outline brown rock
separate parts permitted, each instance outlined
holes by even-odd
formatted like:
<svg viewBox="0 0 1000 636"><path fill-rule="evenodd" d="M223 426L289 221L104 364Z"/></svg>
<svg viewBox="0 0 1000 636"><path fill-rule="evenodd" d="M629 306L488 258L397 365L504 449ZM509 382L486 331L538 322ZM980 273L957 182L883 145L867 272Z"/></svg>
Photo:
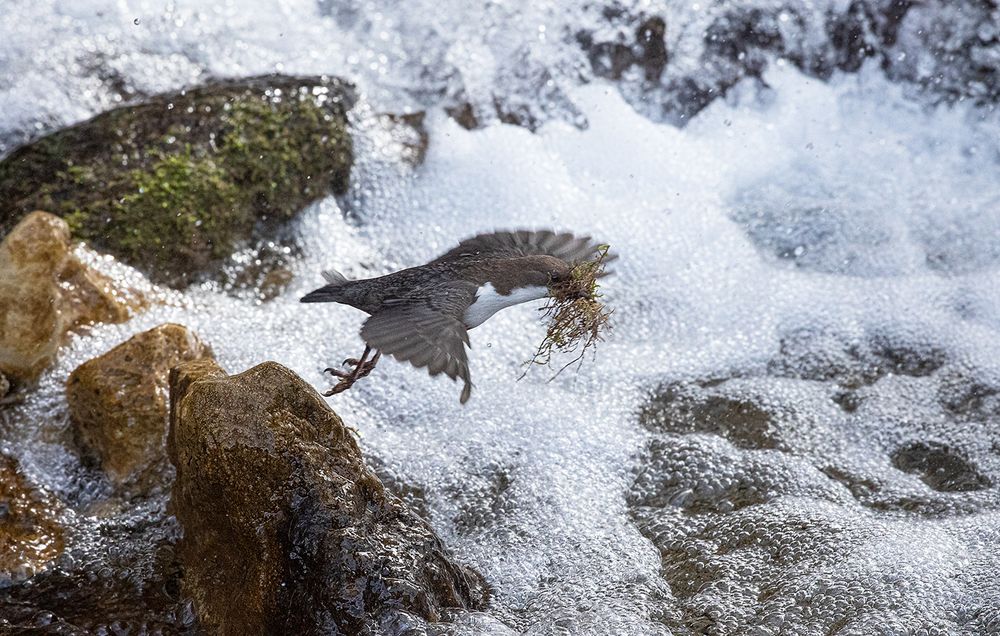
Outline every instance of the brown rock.
<svg viewBox="0 0 1000 636"><path fill-rule="evenodd" d="M426 112L421 111L413 113L397 114L391 113L383 114L378 117L379 122L389 134L392 142L396 146L399 157L407 164L413 167L420 166L425 160L429 144L429 134L425 124Z"/></svg>
<svg viewBox="0 0 1000 636"><path fill-rule="evenodd" d="M11 457L0 455L0 587L26 579L43 570L62 553L64 546L63 529L56 519L58 505L52 497L28 484L21 472L17 460Z"/></svg>
<svg viewBox="0 0 1000 636"><path fill-rule="evenodd" d="M62 342L66 332L79 325L97 322L124 322L141 301L135 295L115 288L114 284L106 277L82 264L72 251L68 226L62 219L44 212L36 211L24 218L0 244L0 372L16 382L32 382L49 363Z"/></svg>
<svg viewBox="0 0 1000 636"><path fill-rule="evenodd" d="M170 369L182 362L211 357L211 349L185 327L175 324L164 324L135 336L104 354L81 365L69 376L66 388L72 423L77 438L85 450L96 458L110 479L118 486L135 483L143 490L155 485L155 476L160 475L167 466L165 448L168 419L168 383Z"/></svg>
<svg viewBox="0 0 1000 636"><path fill-rule="evenodd" d="M429 525L388 492L364 462L351 431L308 384L287 369L270 361L230 378L208 361L181 364L171 374L171 422L168 450L177 472L170 505L185 533L178 550L184 570L183 592L193 599L201 626L209 633L377 634L412 629L422 621L437 622L445 618L445 608L481 608L486 601L486 585L477 573L454 562Z"/></svg>

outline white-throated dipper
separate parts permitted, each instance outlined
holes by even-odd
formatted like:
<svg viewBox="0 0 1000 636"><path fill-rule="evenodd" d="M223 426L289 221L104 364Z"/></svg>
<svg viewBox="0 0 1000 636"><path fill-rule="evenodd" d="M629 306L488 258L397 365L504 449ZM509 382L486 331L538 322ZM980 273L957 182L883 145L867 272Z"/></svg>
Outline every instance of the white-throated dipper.
<svg viewBox="0 0 1000 636"><path fill-rule="evenodd" d="M470 344L467 331L481 324L501 309L548 296L551 286L568 280L575 265L592 257L602 248L590 238L544 230L496 231L474 236L427 264L370 279L349 280L337 271L323 272L328 284L300 298L302 303L335 302L349 305L370 314L359 332L367 347L360 359L348 359L344 363L355 367L349 372L329 368L325 371L343 379L325 394L329 396L344 390L373 369L382 353L427 369L431 376L443 373L455 380L462 378L464 385L460 400L464 404L469 399L472 386L465 347ZM376 355L369 361L368 356L374 350Z"/></svg>

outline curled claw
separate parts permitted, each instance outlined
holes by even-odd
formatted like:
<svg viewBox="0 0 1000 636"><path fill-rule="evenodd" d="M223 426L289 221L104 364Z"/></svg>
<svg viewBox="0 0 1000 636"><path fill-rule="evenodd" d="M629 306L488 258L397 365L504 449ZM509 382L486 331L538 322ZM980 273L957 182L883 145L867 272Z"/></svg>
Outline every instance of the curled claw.
<svg viewBox="0 0 1000 636"><path fill-rule="evenodd" d="M329 397L346 390L354 383L341 382L336 385L323 393L324 396Z"/></svg>
<svg viewBox="0 0 1000 636"><path fill-rule="evenodd" d="M366 376L373 370L381 355L381 351L377 351L371 360L367 361L368 356L373 348L366 346L365 350L360 359L349 358L344 361L343 365L354 366L353 370L349 372L329 367L323 371L341 379L338 383L323 394L328 397L347 390L360 378Z"/></svg>

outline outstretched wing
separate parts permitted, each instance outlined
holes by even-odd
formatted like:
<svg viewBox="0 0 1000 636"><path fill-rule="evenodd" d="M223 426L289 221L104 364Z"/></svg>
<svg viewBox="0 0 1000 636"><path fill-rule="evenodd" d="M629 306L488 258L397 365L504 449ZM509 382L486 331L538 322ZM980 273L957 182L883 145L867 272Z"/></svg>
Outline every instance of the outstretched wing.
<svg viewBox="0 0 1000 636"><path fill-rule="evenodd" d="M570 233L558 233L548 230L519 230L515 231L500 231L478 235L462 241L460 244L431 262L436 263L468 257L486 257L511 258L536 255L547 255L559 258L569 263L574 263L586 260L598 251L600 245L588 236L577 237Z"/></svg>
<svg viewBox="0 0 1000 636"><path fill-rule="evenodd" d="M463 405L469 398L472 386L465 347L469 344L469 337L462 319L466 310L475 298L476 285L455 280L420 298L400 298L387 301L383 307L367 319L361 330L361 335L367 344L402 361L407 361L417 368L426 367L431 376L443 373L455 380L461 378L464 383L461 399Z"/></svg>

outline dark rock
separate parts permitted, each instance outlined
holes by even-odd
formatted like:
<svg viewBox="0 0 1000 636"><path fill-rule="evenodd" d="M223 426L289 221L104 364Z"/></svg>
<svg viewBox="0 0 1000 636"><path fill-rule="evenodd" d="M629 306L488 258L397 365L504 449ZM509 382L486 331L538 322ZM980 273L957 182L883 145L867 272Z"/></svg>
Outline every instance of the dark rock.
<svg viewBox="0 0 1000 636"><path fill-rule="evenodd" d="M65 531L58 519L62 508L52 496L29 484L22 474L17 459L0 454L0 589L22 581L47 568L63 552Z"/></svg>
<svg viewBox="0 0 1000 636"><path fill-rule="evenodd" d="M789 330L781 336L779 352L768 366L768 375L815 381L835 381L843 390L834 395L834 399L849 413L860 405L860 397L853 392L860 387L871 385L888 375L924 377L939 371L948 361L947 353L941 347L911 338L905 338L886 333L874 333L863 339L853 339L841 334L820 328L804 327Z"/></svg>
<svg viewBox="0 0 1000 636"><path fill-rule="evenodd" d="M669 385L660 388L642 410L639 417L640 423L647 428L656 432L679 433L712 433L726 438L737 447L745 449L765 449L776 448L780 445L773 428L772 415L760 405L750 399L736 398L701 387L685 385Z"/></svg>
<svg viewBox="0 0 1000 636"><path fill-rule="evenodd" d="M354 102L353 89L338 80L315 77L268 76L242 80L222 81L111 110L90 120L53 133L19 149L0 162L0 233L9 230L24 214L39 207L66 217L75 235L147 272L154 280L180 286L216 270L221 262L247 241L265 236L308 204L332 192L345 192L353 159L345 112Z"/></svg>
<svg viewBox="0 0 1000 636"><path fill-rule="evenodd" d="M104 354L79 366L67 379L66 392L75 436L87 454L95 458L113 484L119 488L127 486L129 491L146 493L164 485L169 467L165 448L168 420L167 392L170 369L182 362L211 357L211 350L184 326L173 324L164 324L135 336Z"/></svg>
<svg viewBox="0 0 1000 636"><path fill-rule="evenodd" d="M938 402L951 414L966 419L1000 422L1000 383L996 378L990 379L984 378L981 370L967 369L960 369L946 374L938 391Z"/></svg>
<svg viewBox="0 0 1000 636"><path fill-rule="evenodd" d="M644 3L615 2L613 6L591 5L592 23L573 34L595 75L620 82L626 99L647 116L681 125L744 79L754 79L763 88L762 77L768 66L781 58L808 75L827 80L837 71L856 72L870 59L882 67L889 77L918 90L929 103L971 100L980 104L996 104L1000 97L1000 10L994 0L854 0L843 3L795 3L749 0L745 2L708 2L700 11L699 21L679 25L670 42L698 60L693 64L667 65L666 24L660 17L647 14Z"/></svg>
<svg viewBox="0 0 1000 636"><path fill-rule="evenodd" d="M941 444L930 442L915 442L896 450L892 456L893 466L905 472L918 475L929 486L935 490L943 492L965 492L983 490L992 486L989 478L978 471L976 467L954 450Z"/></svg>
<svg viewBox="0 0 1000 636"><path fill-rule="evenodd" d="M175 520L163 517L159 521L122 525L109 521L102 529L108 540L99 550L99 561L81 553L18 584L0 589L0 634L47 634L63 636L88 636L96 634L152 634L193 636L200 633L190 603L181 598L180 587L181 573L174 548L178 533Z"/></svg>
<svg viewBox="0 0 1000 636"><path fill-rule="evenodd" d="M662 17L656 15L641 18L634 30L634 39L630 41L596 42L590 33L583 31L577 34L577 41L587 53L593 70L597 76L620 81L626 71L634 65L642 69L647 82L657 82L668 62L668 53L665 42L666 23ZM611 20L619 16L613 15Z"/></svg>
<svg viewBox="0 0 1000 636"><path fill-rule="evenodd" d="M422 623L444 621L448 608L482 608L488 591L479 574L455 563L427 523L408 510L365 465L352 433L309 385L277 363L265 363L231 378L208 360L183 364L171 373L171 424L168 449L177 471L171 506L185 533L179 550L184 570L184 593L193 599L200 622L209 632L224 634L273 633L329 633L374 634L405 632Z"/></svg>
<svg viewBox="0 0 1000 636"><path fill-rule="evenodd" d="M463 128L467 130L473 130L481 127L481 124L476 115L474 107L468 102L463 102L457 105L445 108L446 113L457 123Z"/></svg>
<svg viewBox="0 0 1000 636"><path fill-rule="evenodd" d="M380 123L388 129L394 142L399 146L401 159L407 164L414 167L421 165L425 159L429 143L429 134L425 125L426 112L420 112L401 114L383 114L379 116ZM460 120L459 123L468 129L475 128L474 121L472 126L465 126Z"/></svg>
<svg viewBox="0 0 1000 636"><path fill-rule="evenodd" d="M517 504L514 494L516 477L515 466L494 462L489 462L470 471L459 485L446 489L447 495L457 506L459 511L451 521L458 533L464 536L473 536L494 528L498 520L508 518L516 512ZM476 460L481 461L477 455Z"/></svg>
<svg viewBox="0 0 1000 636"><path fill-rule="evenodd" d="M636 63L643 68L645 79L650 82L658 81L668 61L668 54L665 43L666 25L665 21L660 16L652 16L641 23L636 32L636 40L639 52L636 58Z"/></svg>
<svg viewBox="0 0 1000 636"><path fill-rule="evenodd" d="M300 255L300 250L291 239L286 241L263 241L255 245L238 251L230 256L222 268L220 279L222 290L233 296L264 302L272 300L281 294L292 280L293 276L291 265L293 260Z"/></svg>

